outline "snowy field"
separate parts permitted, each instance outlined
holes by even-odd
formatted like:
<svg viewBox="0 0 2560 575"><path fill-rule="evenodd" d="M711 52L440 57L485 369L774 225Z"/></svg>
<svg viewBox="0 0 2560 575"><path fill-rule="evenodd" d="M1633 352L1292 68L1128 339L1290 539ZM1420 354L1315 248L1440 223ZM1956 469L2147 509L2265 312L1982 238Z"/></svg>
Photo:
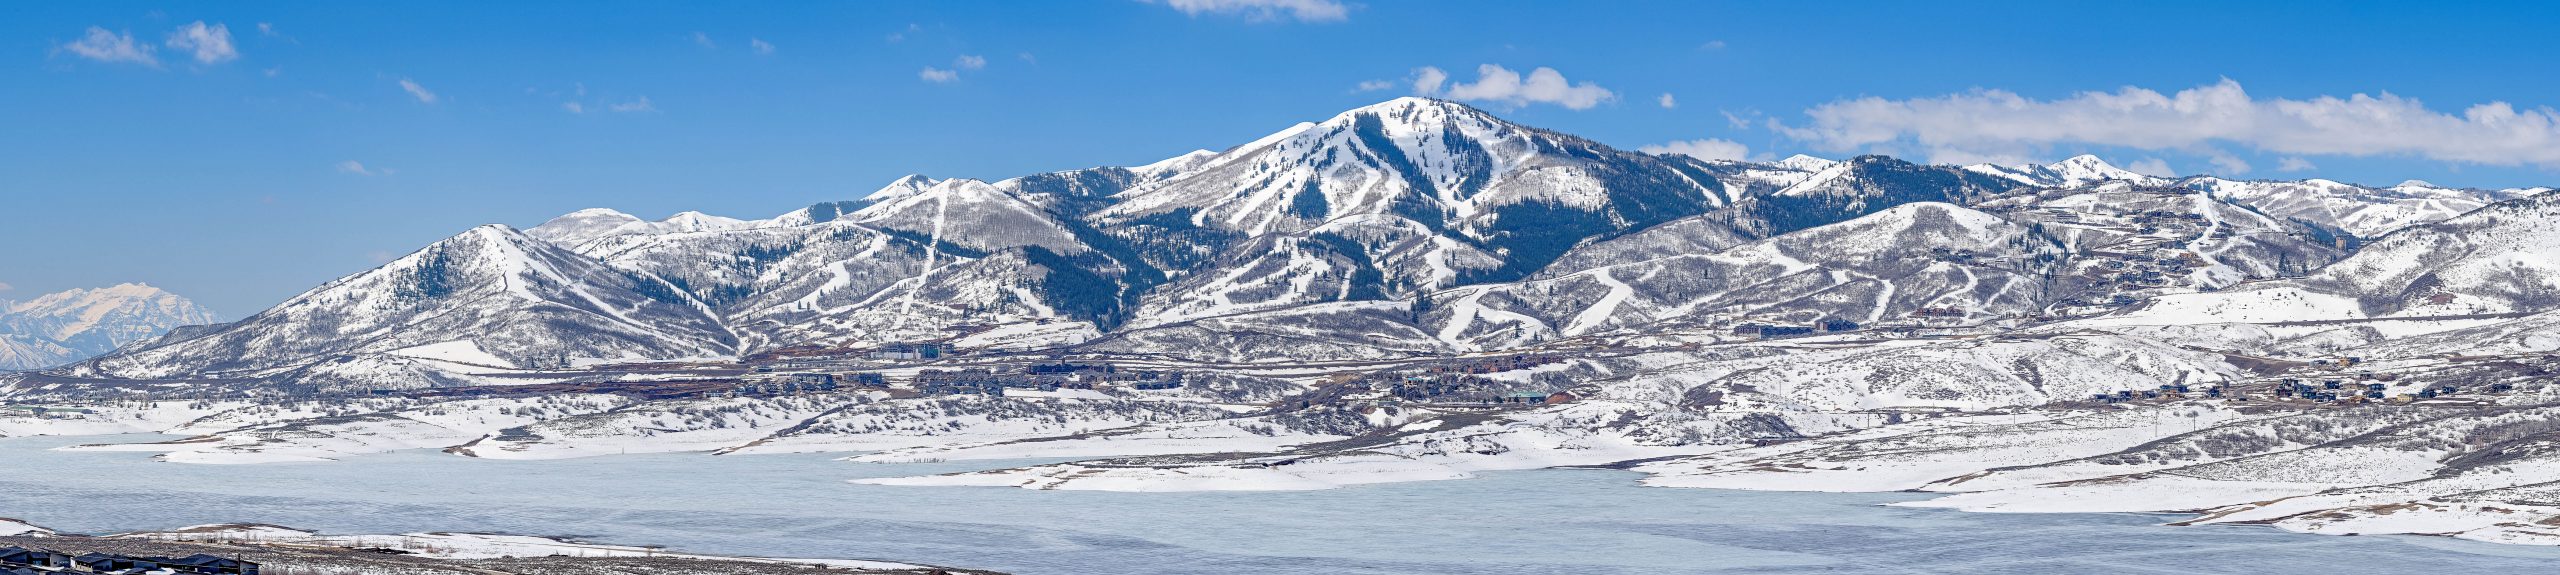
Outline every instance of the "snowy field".
<svg viewBox="0 0 2560 575"><path fill-rule="evenodd" d="M1982 514L1884 505L1929 497L1915 494L1794 493L1637 487L1637 473L1599 470L1490 471L1470 480L1367 485L1319 491L1148 493L864 485L846 481L1026 465L1035 460L869 464L824 454L732 455L654 454L537 461L473 459L416 449L356 456L361 462L207 466L156 462L141 452L51 450L68 444L163 439L167 436L0 438L0 455L18 464L0 467L0 515L74 533L155 530L233 521L287 525L333 534L463 531L562 536L621 545L665 545L673 552L908 561L1032 574L1257 573L1356 574L1414 573L1575 574L1773 573L2283 573L2534 572L2560 561L2560 550L2423 537L2327 537L2245 526L2160 527L2163 516L2120 514Z"/></svg>

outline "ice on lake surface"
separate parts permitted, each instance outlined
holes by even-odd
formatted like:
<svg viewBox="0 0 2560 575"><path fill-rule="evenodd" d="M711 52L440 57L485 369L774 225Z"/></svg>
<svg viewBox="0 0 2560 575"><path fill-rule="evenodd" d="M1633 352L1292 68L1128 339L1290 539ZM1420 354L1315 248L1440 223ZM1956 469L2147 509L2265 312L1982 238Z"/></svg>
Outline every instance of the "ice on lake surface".
<svg viewBox="0 0 2560 575"><path fill-rule="evenodd" d="M422 450L370 456L344 462L223 466L159 463L139 453L49 451L64 445L145 438L0 438L0 515L74 532L115 532L226 522L270 523L344 534L437 531L484 531L571 536L612 543L665 545L680 551L743 555L879 559L993 569L1021 574L1372 573L1613 574L1707 573L2446 573L2539 572L2560 564L2560 550L2416 537L2341 537L2295 534L2257 527L2163 527L2161 516L1984 514L1879 506L1921 496L1909 494L1772 493L1637 487L1630 471L1556 470L1490 473L1476 480L1404 483L1315 492L1124 493L856 485L844 480L1002 467L1022 462L874 465L835 461L836 455L637 455L549 461L485 461Z"/></svg>

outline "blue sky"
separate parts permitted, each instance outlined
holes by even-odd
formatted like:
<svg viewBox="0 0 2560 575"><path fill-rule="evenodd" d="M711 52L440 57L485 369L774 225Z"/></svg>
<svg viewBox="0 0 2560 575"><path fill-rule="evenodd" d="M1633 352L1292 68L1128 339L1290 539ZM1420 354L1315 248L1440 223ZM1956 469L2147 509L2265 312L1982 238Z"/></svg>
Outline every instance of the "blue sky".
<svg viewBox="0 0 2560 575"><path fill-rule="evenodd" d="M11 5L0 31L0 287L0 299L138 280L191 296L232 318L482 222L528 226L577 208L604 206L654 218L685 210L763 218L817 201L856 198L905 173L994 179L1049 170L1144 163L1199 148L1219 149L1350 108L1416 92L1471 101L1510 119L1619 145L1751 157L1884 152L1922 161L2048 161L2087 151L2137 169L2261 178L2323 177L2379 185L2417 177L2445 185L2496 187L2560 184L2560 129L2552 126L2560 53L2545 29L2560 13L2549 4L2283 6L2212 3L2074 3L1342 2L1331 0L1100 0L1087 2L569 3L56 3Z"/></svg>

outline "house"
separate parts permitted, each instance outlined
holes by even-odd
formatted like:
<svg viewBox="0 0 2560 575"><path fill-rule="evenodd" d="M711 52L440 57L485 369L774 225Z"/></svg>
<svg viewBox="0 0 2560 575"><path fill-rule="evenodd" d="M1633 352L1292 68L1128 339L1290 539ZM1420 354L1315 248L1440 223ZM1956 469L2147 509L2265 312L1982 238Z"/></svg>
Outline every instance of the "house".
<svg viewBox="0 0 2560 575"><path fill-rule="evenodd" d="M11 575L67 572L122 573L165 573L195 575L259 575L261 566L254 562L206 554L199 554L178 558L115 555L95 552L74 556L42 550L6 547L0 549L0 575Z"/></svg>
<svg viewBox="0 0 2560 575"><path fill-rule="evenodd" d="M258 564L253 562L204 554L198 554L174 559L162 559L158 562L165 568L180 572L207 575L257 575L259 571Z"/></svg>
<svg viewBox="0 0 2560 575"><path fill-rule="evenodd" d="M0 567L25 567L58 568L69 567L72 563L70 555L37 549L27 549L15 547L0 547Z"/></svg>

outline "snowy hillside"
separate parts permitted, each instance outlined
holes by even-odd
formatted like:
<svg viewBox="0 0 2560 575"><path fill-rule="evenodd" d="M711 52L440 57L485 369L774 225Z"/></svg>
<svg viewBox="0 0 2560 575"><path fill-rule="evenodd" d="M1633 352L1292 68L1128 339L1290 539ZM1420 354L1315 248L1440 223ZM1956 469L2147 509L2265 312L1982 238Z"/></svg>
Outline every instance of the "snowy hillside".
<svg viewBox="0 0 2560 575"><path fill-rule="evenodd" d="M175 336L75 366L72 373L138 378L220 374L253 376L363 356L420 357L474 366L501 368L569 365L581 360L723 356L736 352L736 338L698 303L671 291L660 278L610 267L504 226L490 224L433 244L375 269L325 284L268 310L209 332Z"/></svg>

